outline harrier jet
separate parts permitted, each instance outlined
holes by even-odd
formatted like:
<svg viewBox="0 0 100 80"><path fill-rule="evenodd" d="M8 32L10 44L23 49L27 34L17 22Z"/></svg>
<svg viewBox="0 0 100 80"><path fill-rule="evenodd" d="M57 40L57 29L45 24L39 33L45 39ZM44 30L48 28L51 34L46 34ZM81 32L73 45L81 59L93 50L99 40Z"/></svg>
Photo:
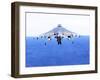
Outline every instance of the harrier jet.
<svg viewBox="0 0 100 80"><path fill-rule="evenodd" d="M77 37L77 34L68 30L61 26L63 25L59 24L57 24L59 25L55 28L41 35L41 37L44 37L49 39L47 40L51 40L51 38L57 38L55 37L60 36L62 38L66 38L70 39L74 37Z"/></svg>

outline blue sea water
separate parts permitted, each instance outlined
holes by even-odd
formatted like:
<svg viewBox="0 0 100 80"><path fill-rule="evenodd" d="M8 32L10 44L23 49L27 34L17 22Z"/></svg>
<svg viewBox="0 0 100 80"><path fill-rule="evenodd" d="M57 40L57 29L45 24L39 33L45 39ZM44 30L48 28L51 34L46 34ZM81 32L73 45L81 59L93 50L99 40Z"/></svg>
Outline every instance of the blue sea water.
<svg viewBox="0 0 100 80"><path fill-rule="evenodd" d="M34 37L26 37L26 67L35 67L50 66L54 66L69 65L78 65L89 64L90 61L89 60L90 57L88 56L90 56L89 51L89 37L87 36L83 36L79 37L73 38L69 40L70 39L64 38L62 40L62 44L60 45L58 45L56 39L54 38L49 41L47 40L49 39L44 38L40 38L38 39ZM45 44L46 42L46 46Z"/></svg>

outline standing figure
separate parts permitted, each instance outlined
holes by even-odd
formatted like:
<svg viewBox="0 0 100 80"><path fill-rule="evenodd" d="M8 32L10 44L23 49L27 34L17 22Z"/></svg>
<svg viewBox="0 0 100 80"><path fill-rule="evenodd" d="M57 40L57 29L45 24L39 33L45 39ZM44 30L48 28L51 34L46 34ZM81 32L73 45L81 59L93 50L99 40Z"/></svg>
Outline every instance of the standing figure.
<svg viewBox="0 0 100 80"><path fill-rule="evenodd" d="M45 45L46 47L46 43L45 41Z"/></svg>
<svg viewBox="0 0 100 80"><path fill-rule="evenodd" d="M63 44L61 42L61 36L57 36L56 38L57 38L58 45L61 44L59 45Z"/></svg>

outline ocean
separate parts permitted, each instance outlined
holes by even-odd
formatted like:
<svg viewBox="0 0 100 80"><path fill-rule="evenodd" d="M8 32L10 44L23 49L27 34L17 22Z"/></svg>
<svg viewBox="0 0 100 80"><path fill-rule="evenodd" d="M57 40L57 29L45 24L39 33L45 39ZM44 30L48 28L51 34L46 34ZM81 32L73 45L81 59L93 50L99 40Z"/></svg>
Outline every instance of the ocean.
<svg viewBox="0 0 100 80"><path fill-rule="evenodd" d="M64 38L62 40L62 44L60 45L58 45L57 40L54 38L53 38L50 40L49 40L46 38L40 38L39 36L38 40L36 37L26 37L26 58L25 63L26 61L26 67L36 67L51 66L56 66L71 65L82 65L89 64L90 62L90 57L89 46L90 48L89 36L81 36L79 37L75 37L69 40L70 39Z"/></svg>

